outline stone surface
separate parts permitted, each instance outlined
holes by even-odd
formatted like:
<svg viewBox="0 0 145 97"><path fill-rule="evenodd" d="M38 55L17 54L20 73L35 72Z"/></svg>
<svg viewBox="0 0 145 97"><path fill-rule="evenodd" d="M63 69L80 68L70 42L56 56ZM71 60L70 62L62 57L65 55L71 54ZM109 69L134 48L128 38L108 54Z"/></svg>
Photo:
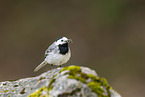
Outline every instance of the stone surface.
<svg viewBox="0 0 145 97"><path fill-rule="evenodd" d="M72 66L68 66L70 67L59 68L48 71L38 76L29 78L26 78L14 81L10 81L0 82L0 97L28 97L26 96L33 97L37 97L41 96L48 97L121 97L119 94L112 89L104 78L98 77L95 71L90 69L86 67Z"/></svg>

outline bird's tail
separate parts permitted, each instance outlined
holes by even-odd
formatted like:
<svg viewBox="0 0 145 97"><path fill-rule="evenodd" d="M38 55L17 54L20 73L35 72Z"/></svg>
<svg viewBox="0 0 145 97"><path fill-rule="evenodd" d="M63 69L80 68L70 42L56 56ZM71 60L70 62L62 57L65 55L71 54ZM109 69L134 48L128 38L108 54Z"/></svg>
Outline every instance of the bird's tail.
<svg viewBox="0 0 145 97"><path fill-rule="evenodd" d="M34 69L34 72L38 71L40 69L48 63L44 60L43 62Z"/></svg>

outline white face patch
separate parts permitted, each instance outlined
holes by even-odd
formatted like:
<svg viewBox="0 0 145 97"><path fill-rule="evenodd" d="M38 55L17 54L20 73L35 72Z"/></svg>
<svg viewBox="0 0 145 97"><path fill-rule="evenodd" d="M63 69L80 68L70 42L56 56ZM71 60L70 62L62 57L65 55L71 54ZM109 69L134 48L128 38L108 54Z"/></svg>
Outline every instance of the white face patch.
<svg viewBox="0 0 145 97"><path fill-rule="evenodd" d="M62 37L62 38L56 41L56 45L64 44L69 40L65 37Z"/></svg>

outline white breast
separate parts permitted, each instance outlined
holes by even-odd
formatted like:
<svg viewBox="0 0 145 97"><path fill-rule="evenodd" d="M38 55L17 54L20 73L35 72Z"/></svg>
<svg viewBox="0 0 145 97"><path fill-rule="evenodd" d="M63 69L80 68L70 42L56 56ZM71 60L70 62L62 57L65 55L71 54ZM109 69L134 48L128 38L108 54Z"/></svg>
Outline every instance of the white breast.
<svg viewBox="0 0 145 97"><path fill-rule="evenodd" d="M54 52L49 53L49 55L44 59L46 60L48 64L59 65L65 64L70 58L71 54L71 52L69 48L69 52L64 55L61 54L57 52L58 53Z"/></svg>

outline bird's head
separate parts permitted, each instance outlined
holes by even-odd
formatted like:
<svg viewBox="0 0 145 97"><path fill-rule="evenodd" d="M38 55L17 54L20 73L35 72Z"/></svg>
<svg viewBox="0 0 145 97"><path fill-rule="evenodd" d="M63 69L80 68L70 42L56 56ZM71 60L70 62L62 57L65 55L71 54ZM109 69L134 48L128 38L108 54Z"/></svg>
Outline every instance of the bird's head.
<svg viewBox="0 0 145 97"><path fill-rule="evenodd" d="M59 38L55 41L56 43L56 45L61 45L71 42L72 40L65 37L61 37Z"/></svg>

